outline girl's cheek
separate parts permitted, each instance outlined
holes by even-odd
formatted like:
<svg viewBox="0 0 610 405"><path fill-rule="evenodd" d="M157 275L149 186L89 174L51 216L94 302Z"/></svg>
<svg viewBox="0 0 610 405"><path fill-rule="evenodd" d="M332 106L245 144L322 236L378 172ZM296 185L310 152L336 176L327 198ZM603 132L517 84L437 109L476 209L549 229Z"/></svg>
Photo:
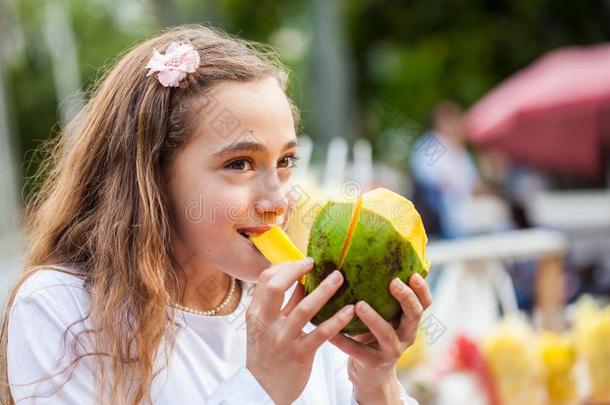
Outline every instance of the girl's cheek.
<svg viewBox="0 0 610 405"><path fill-rule="evenodd" d="M204 211L209 212L211 221L209 221L209 225L222 224L229 224L233 225L240 224L247 221L248 212L251 205L249 192L240 188L236 188L226 185L222 188L213 187L208 187L209 192L207 198L205 198Z"/></svg>

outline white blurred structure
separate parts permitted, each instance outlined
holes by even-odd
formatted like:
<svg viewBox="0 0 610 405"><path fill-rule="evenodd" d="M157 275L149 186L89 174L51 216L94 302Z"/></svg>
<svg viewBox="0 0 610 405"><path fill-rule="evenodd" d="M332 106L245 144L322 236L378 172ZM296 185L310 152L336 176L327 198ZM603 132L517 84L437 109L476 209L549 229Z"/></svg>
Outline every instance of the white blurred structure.
<svg viewBox="0 0 610 405"><path fill-rule="evenodd" d="M373 164L372 147L369 141L365 139L357 139L354 144L353 149L353 154L352 177L356 182L360 184L364 191L368 190L372 184L373 180L373 174L374 168Z"/></svg>
<svg viewBox="0 0 610 405"><path fill-rule="evenodd" d="M61 121L64 126L84 107L84 101L81 95L80 70L79 68L76 41L68 15L65 3L53 0L45 2L44 10L43 29L47 47L51 60L56 94L59 106Z"/></svg>
<svg viewBox="0 0 610 405"><path fill-rule="evenodd" d="M0 238L16 231L18 226L19 210L19 202L17 180L16 165L14 159L14 148L12 143L11 130L9 122L8 108L5 89L6 89L2 63L2 59L0 57L0 190L2 190L2 196L0 199Z"/></svg>
<svg viewBox="0 0 610 405"><path fill-rule="evenodd" d="M494 328L501 315L516 312L518 308L510 275L506 272L503 263L520 259L533 258L538 260L535 290L536 290L535 323L544 328L559 330L563 328L564 287L563 259L567 249L567 240L561 232L541 229L515 230L453 240L429 242L426 255L434 267L431 272L439 271L443 266L434 293L435 299L430 310L446 330L430 348L431 354L443 359L455 336L463 332L476 339L480 338Z"/></svg>
<svg viewBox="0 0 610 405"><path fill-rule="evenodd" d="M557 230L565 234L569 242L570 249L569 256L570 264L578 268L589 266L596 266L603 270L594 273L594 282L598 287L610 288L610 190L575 190L573 191L545 191L537 193L530 198L526 207L531 220L534 225Z"/></svg>
<svg viewBox="0 0 610 405"><path fill-rule="evenodd" d="M9 128L2 74L0 61L0 189L2 193L0 200L0 303L3 303L11 282L19 268L19 264L17 255L20 250L16 245L18 230L18 220L20 216L20 208L18 196L18 188L16 182L16 173L9 133Z"/></svg>
<svg viewBox="0 0 610 405"><path fill-rule="evenodd" d="M23 47L23 35L14 1L0 3L0 189L3 193L0 197L0 303L4 301L6 293L19 267L18 255L20 251L17 244L21 209L15 152L18 148L15 137L11 135L15 129L15 124L10 118L5 72L9 63L21 54Z"/></svg>
<svg viewBox="0 0 610 405"><path fill-rule="evenodd" d="M345 180L348 157L348 144L345 138L341 137L334 137L329 144L326 152L326 162L322 182L322 189L325 194L329 195L333 195L339 191Z"/></svg>

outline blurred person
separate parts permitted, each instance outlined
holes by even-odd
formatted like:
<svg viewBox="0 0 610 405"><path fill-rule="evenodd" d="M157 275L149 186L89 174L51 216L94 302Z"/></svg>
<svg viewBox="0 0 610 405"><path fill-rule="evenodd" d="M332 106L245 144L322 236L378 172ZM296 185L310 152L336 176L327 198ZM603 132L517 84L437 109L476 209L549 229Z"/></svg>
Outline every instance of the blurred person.
<svg viewBox="0 0 610 405"><path fill-rule="evenodd" d="M446 238L455 238L465 236L471 233L468 214L468 204L473 196L488 192L481 181L476 166L465 145L466 137L462 107L451 101L443 101L434 108L432 116L433 128L427 132L415 143L410 160L414 183L414 201L418 210L422 211L422 216L427 227L432 233L436 231L439 236Z"/></svg>
<svg viewBox="0 0 610 405"><path fill-rule="evenodd" d="M364 302L354 302L314 329L310 320L343 284L342 272L334 271L307 297L297 280L313 268L311 258L272 267L247 237L267 230L271 225L286 226L289 211L288 186L299 149L295 129L299 115L285 92L287 75L270 50L202 26L181 26L164 32L130 49L102 78L82 112L57 139L45 183L27 208L27 227L30 244L26 266L10 292L3 321L0 345L3 404L142 404L206 403L211 404L277 403L282 404L414 403L397 379L396 362L413 342L423 310L431 304L430 292L424 280L416 274L406 284L396 279L389 288L404 310L397 325L387 322ZM371 333L350 337L339 332L356 315L370 328Z"/></svg>

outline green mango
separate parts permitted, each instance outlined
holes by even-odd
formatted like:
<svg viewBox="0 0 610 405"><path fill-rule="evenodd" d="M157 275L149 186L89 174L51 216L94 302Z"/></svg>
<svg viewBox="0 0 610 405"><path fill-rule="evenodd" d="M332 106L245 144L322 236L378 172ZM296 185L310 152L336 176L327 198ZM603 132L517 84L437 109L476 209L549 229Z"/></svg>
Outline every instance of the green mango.
<svg viewBox="0 0 610 405"><path fill-rule="evenodd" d="M397 277L406 283L411 275L418 273L424 277L428 275L429 264L425 259L425 247L427 239L421 218L409 200L387 189L379 188L363 194L357 201L328 201L319 211L312 226L308 240L307 255L314 259L313 269L307 275L304 286L306 294L311 293L334 269L339 269L344 277L343 285L314 317L311 321L316 325L328 319L344 306L363 300L373 307L387 321L399 320L402 312L398 302L389 291L390 282ZM356 316L344 328L341 332L353 335L364 333L370 329Z"/></svg>

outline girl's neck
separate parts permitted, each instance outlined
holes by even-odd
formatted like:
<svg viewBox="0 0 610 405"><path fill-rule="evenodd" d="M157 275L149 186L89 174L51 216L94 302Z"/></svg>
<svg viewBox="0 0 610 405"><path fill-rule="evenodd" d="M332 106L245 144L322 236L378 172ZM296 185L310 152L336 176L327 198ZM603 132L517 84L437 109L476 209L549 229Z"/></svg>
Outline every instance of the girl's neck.
<svg viewBox="0 0 610 405"><path fill-rule="evenodd" d="M230 297L228 295L231 289L232 277L224 273L219 273L214 275L204 277L191 275L187 281L182 298L178 303L188 308L203 312L211 310L222 304L222 308L212 315L226 315L235 311L241 299L242 287L240 280L235 280L235 285ZM228 298L228 302L224 302Z"/></svg>
<svg viewBox="0 0 610 405"><path fill-rule="evenodd" d="M211 268L202 264L195 253L188 251L177 237L174 241L174 251L183 271L179 273L180 282L182 287L182 294L177 300L177 304L196 310L205 312L217 307L224 301L231 288L232 277L218 269ZM229 300L215 315L225 315L233 312L239 304L242 292L242 287L240 281L236 280L235 287L232 296Z"/></svg>

